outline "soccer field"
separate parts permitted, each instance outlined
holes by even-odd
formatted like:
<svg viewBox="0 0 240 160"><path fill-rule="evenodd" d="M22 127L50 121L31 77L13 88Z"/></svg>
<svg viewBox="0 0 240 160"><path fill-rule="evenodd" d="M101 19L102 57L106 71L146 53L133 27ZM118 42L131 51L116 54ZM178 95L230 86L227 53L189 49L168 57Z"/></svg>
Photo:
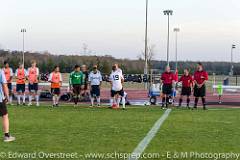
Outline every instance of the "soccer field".
<svg viewBox="0 0 240 160"><path fill-rule="evenodd" d="M73 159L124 159L119 154L131 154L153 126L158 119L163 116L165 111L157 107L132 107L125 110L113 110L105 108L93 108L83 107L75 108L71 106L65 106L58 108L52 108L44 106L38 108L34 107L23 107L9 106L12 134L18 139L12 143L6 143L0 142L0 159L5 159L13 157L13 159L67 159L60 157L60 153L69 154L73 154ZM212 153L240 153L240 124L240 109L210 109L206 111L200 110L173 109L155 136L146 148L143 153L157 156L148 159L171 159L166 155L170 154L171 156L175 153L187 152ZM113 153L119 157L110 158L105 156ZM19 157L26 153L33 154L28 157ZM198 159L193 157L188 157L184 159ZM96 154L102 154L97 158ZM49 157L53 153L53 158ZM174 158L178 160L183 158ZM139 159L147 159L143 157ZM30 156L37 156L33 158Z"/></svg>

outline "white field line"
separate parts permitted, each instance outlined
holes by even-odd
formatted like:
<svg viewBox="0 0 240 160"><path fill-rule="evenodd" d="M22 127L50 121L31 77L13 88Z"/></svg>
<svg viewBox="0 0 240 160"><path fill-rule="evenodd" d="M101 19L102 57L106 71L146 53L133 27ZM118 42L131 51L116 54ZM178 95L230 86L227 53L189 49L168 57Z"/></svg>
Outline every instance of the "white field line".
<svg viewBox="0 0 240 160"><path fill-rule="evenodd" d="M134 150L131 155L129 159L130 160L136 160L141 157L138 156L141 155L146 148L159 130L162 125L169 115L171 111L171 109L167 109L162 116L158 119L154 125L148 133L144 138L138 145Z"/></svg>

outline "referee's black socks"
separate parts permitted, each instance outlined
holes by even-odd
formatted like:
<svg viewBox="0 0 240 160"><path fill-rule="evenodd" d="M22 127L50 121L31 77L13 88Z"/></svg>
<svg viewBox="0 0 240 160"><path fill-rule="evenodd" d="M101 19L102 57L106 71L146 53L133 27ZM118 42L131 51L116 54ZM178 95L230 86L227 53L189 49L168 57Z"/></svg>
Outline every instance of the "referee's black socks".
<svg viewBox="0 0 240 160"><path fill-rule="evenodd" d="M166 100L165 96L163 96L162 101L162 106L163 108L166 102Z"/></svg>
<svg viewBox="0 0 240 160"><path fill-rule="evenodd" d="M187 107L189 107L190 102L190 98L188 96L187 101Z"/></svg>
<svg viewBox="0 0 240 160"><path fill-rule="evenodd" d="M203 110L204 109L206 109L206 101L205 97L202 97Z"/></svg>
<svg viewBox="0 0 240 160"><path fill-rule="evenodd" d="M181 107L183 99L181 97L179 100L179 107Z"/></svg>
<svg viewBox="0 0 240 160"><path fill-rule="evenodd" d="M197 106L199 98L197 97L195 97L194 109L195 108L197 108Z"/></svg>

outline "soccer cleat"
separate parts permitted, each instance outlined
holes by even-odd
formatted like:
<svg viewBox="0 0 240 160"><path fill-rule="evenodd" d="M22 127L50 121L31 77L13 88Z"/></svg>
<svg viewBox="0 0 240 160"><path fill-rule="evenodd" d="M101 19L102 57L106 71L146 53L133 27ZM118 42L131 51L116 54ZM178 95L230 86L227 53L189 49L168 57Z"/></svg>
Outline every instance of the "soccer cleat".
<svg viewBox="0 0 240 160"><path fill-rule="evenodd" d="M3 141L6 142L11 142L16 140L16 138L12 136L4 136L4 137Z"/></svg>
<svg viewBox="0 0 240 160"><path fill-rule="evenodd" d="M26 105L24 101L23 106L25 106Z"/></svg>
<svg viewBox="0 0 240 160"><path fill-rule="evenodd" d="M100 104L97 104L97 107L100 108L101 107Z"/></svg>
<svg viewBox="0 0 240 160"><path fill-rule="evenodd" d="M112 109L118 109L120 107L116 104L113 104L112 107Z"/></svg>
<svg viewBox="0 0 240 160"><path fill-rule="evenodd" d="M53 104L52 107L55 107L57 105Z"/></svg>
<svg viewBox="0 0 240 160"><path fill-rule="evenodd" d="M59 107L59 104L56 104L55 107Z"/></svg>
<svg viewBox="0 0 240 160"><path fill-rule="evenodd" d="M28 106L32 106L32 103L29 103Z"/></svg>
<svg viewBox="0 0 240 160"><path fill-rule="evenodd" d="M38 108L40 106L39 102L37 102L36 105Z"/></svg>

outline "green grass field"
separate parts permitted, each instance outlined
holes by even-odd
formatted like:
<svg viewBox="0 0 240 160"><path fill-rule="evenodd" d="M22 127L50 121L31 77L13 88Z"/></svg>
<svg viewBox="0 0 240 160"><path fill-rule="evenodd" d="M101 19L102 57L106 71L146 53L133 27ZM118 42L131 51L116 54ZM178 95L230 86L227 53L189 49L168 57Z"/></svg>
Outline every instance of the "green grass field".
<svg viewBox="0 0 240 160"><path fill-rule="evenodd" d="M83 158L90 153L131 153L138 144L145 136L159 118L163 115L164 111L156 107L132 107L125 110L113 110L105 108L90 108L84 107L74 108L71 106L65 106L58 108L42 107L38 108L34 107L18 107L14 106L9 108L11 124L11 132L17 139L15 142L9 143L0 142L0 159L7 159L11 154L18 153L14 156L24 153L29 153L46 154L44 159L61 159L58 157L48 158L46 153L73 153L78 155L74 159L100 159L102 158ZM198 152L231 152L240 153L240 124L240 110L238 109L200 110L173 109L169 116L144 152L145 153L158 153L162 156L154 159L168 159L165 155L169 152L189 152L193 151ZM27 158L15 158L16 159L29 159ZM34 159L42 159L39 156ZM119 158L110 158L114 160Z"/></svg>

